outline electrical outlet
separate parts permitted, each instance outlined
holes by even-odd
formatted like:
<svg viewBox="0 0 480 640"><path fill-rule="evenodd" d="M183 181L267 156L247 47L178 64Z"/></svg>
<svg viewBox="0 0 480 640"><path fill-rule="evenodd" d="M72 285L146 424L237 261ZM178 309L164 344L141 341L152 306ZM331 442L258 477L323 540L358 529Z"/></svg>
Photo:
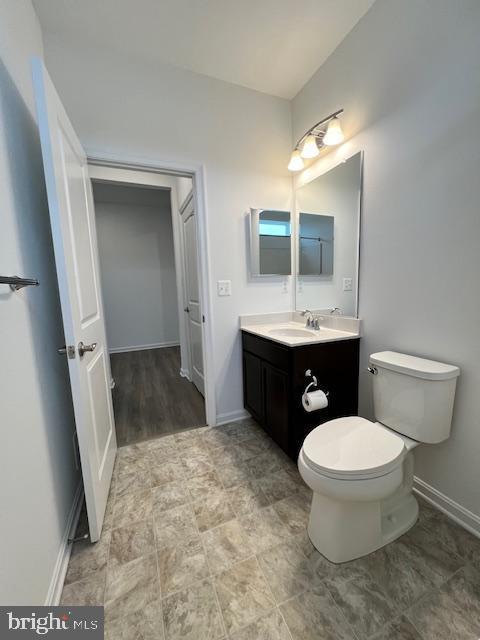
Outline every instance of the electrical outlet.
<svg viewBox="0 0 480 640"><path fill-rule="evenodd" d="M353 279L351 278L343 278L343 291L352 291L353 289Z"/></svg>
<svg viewBox="0 0 480 640"><path fill-rule="evenodd" d="M231 296L231 281L229 280L220 280L218 281L217 282L217 295L220 296Z"/></svg>

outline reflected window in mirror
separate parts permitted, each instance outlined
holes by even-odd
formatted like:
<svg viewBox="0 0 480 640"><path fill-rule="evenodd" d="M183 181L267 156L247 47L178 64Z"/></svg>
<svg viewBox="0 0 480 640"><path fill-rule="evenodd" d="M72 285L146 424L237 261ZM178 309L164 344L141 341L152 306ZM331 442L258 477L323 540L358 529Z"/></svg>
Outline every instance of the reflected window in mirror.
<svg viewBox="0 0 480 640"><path fill-rule="evenodd" d="M362 153L358 153L297 189L295 193L297 222L296 229L296 310L302 310L307 308L327 313L331 310L337 308L346 316L357 316L359 239L362 165Z"/></svg>
<svg viewBox="0 0 480 640"><path fill-rule="evenodd" d="M253 276L266 275L291 275L291 212L262 209L251 209L250 218L251 271Z"/></svg>
<svg viewBox="0 0 480 640"><path fill-rule="evenodd" d="M333 258L334 250L334 217L325 215L299 212L299 275L332 275L334 264Z"/></svg>

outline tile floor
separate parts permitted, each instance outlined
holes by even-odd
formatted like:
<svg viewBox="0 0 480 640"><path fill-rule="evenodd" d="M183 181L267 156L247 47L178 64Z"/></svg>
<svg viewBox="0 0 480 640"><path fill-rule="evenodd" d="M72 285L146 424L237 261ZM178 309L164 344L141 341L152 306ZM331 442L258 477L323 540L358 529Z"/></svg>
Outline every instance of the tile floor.
<svg viewBox="0 0 480 640"><path fill-rule="evenodd" d="M107 640L381 640L477 640L480 636L480 541L422 502L419 523L398 541L365 558L341 565L332 565L313 548L306 534L310 496L294 465L251 420L215 428L200 428L119 449L102 539L94 545L79 542L74 546L62 596L62 604L104 604Z"/></svg>

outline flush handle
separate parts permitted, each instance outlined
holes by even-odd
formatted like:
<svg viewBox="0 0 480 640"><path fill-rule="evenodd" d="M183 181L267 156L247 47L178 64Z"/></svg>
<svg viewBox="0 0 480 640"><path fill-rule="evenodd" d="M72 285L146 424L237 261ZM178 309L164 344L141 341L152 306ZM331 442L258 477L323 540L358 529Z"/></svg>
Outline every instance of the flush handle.
<svg viewBox="0 0 480 640"><path fill-rule="evenodd" d="M378 370L377 368L373 366L369 366L368 368L367 366L367 371L373 375L377 375L378 374Z"/></svg>

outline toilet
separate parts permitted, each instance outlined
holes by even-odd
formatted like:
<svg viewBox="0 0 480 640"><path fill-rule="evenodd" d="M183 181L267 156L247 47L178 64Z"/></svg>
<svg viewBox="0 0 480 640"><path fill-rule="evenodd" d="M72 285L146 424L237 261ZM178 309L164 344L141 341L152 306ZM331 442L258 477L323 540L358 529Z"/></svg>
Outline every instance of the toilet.
<svg viewBox="0 0 480 640"><path fill-rule="evenodd" d="M391 351L371 354L368 370L372 375L375 422L356 416L335 419L318 426L305 438L298 460L298 467L303 480L314 491L308 527L310 540L319 552L334 563L345 562L365 555L388 544L409 530L415 523L418 516L418 504L412 492L414 472L413 449L420 443L434 444L446 440L450 434L456 382L460 372L458 367Z"/></svg>

